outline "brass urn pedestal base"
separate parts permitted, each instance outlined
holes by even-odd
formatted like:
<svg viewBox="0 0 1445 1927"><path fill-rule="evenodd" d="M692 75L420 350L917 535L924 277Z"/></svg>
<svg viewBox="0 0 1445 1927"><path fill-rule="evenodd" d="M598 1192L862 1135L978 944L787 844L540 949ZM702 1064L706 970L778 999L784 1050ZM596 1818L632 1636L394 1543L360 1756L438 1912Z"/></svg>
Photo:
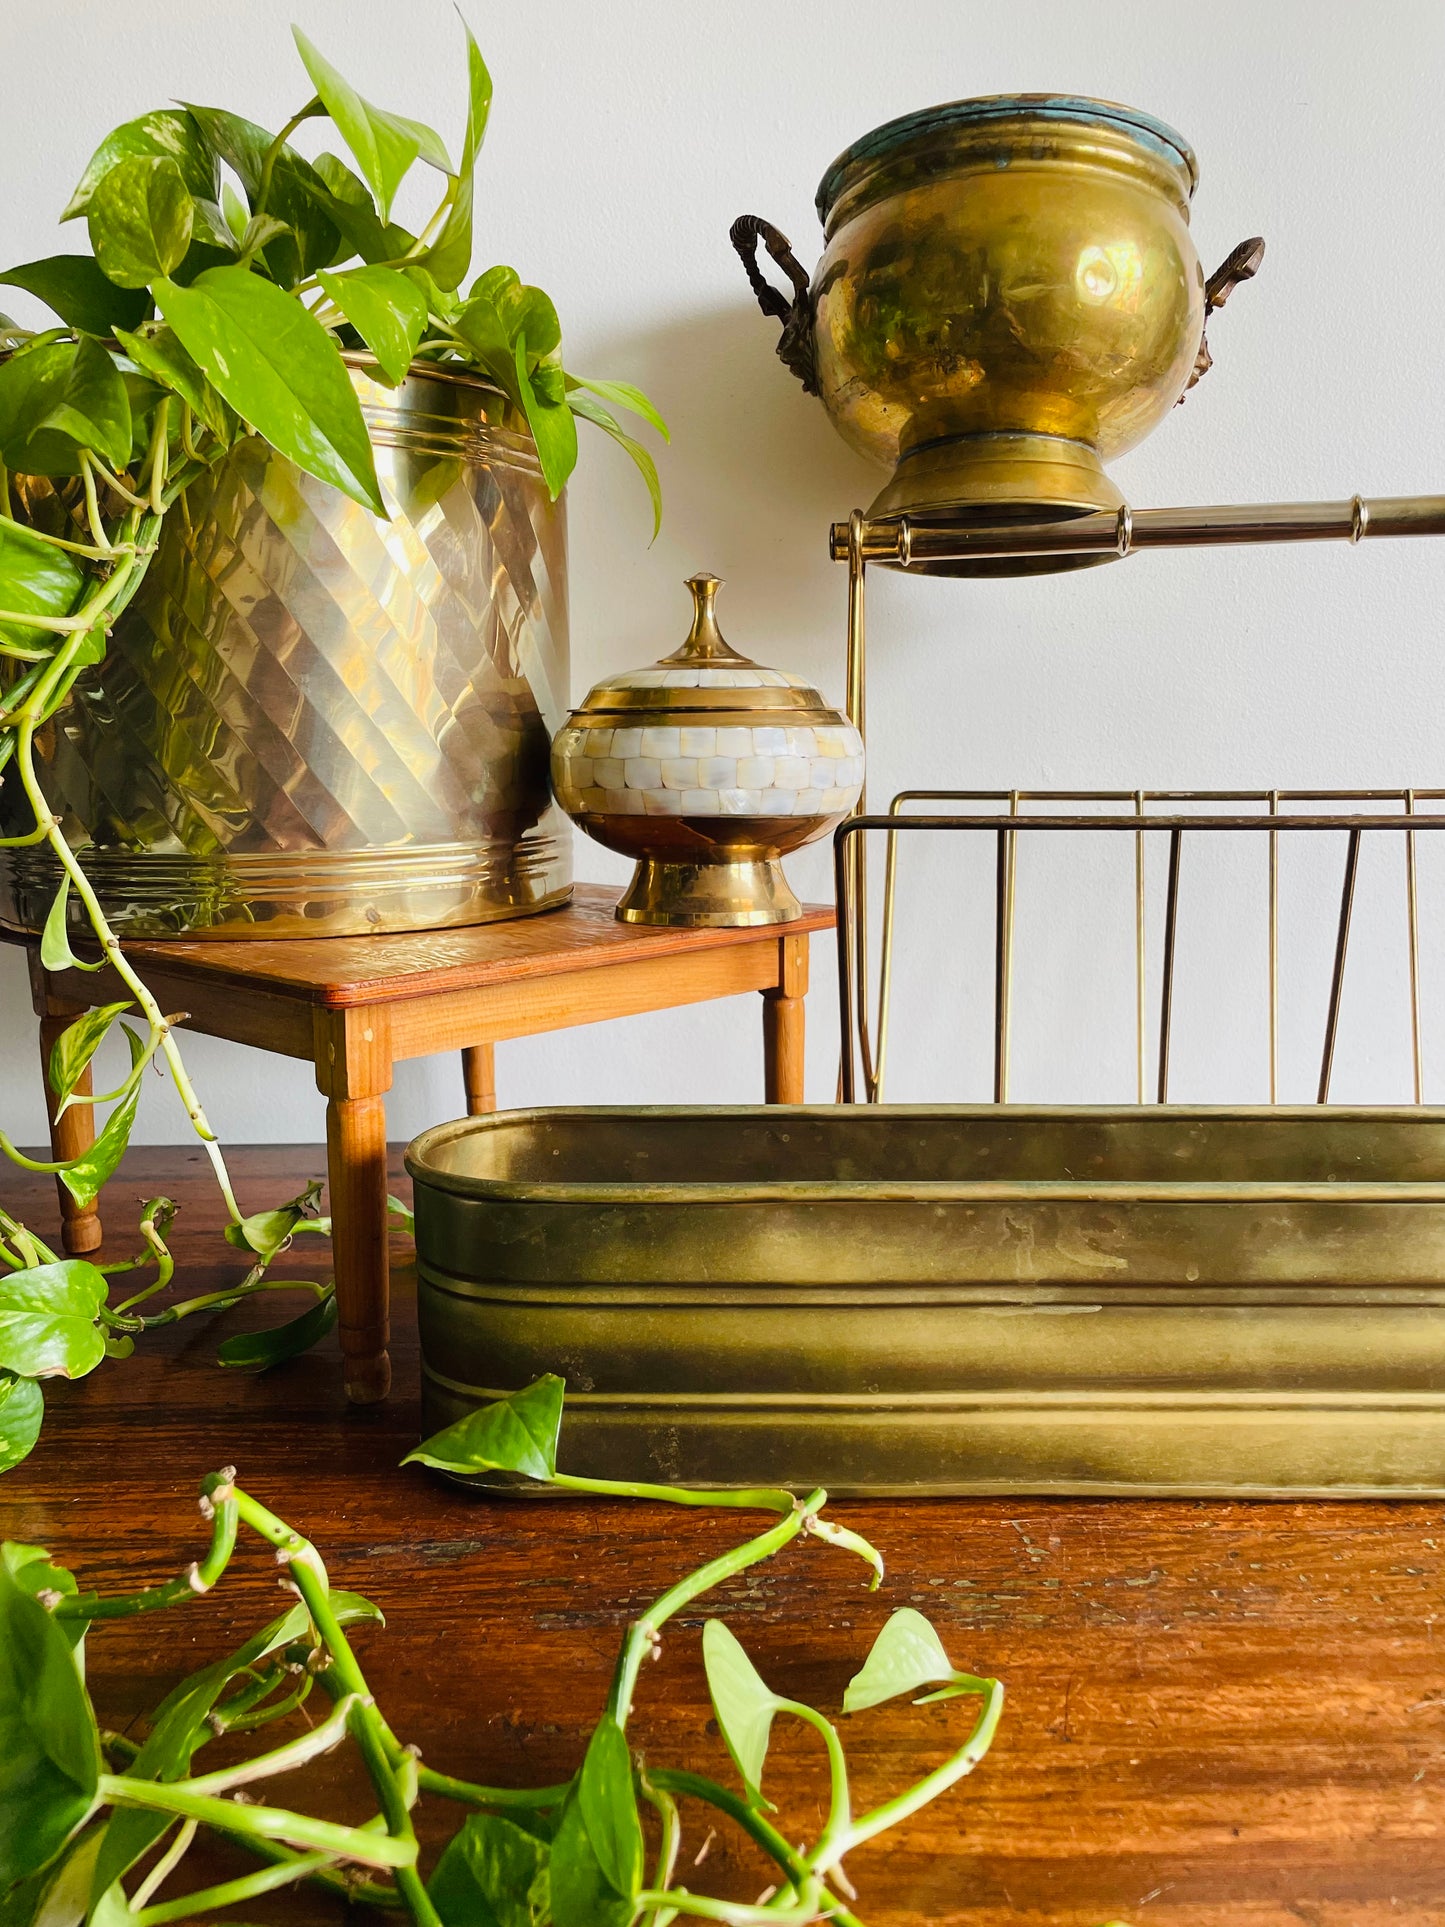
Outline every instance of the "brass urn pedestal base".
<svg viewBox="0 0 1445 1927"><path fill-rule="evenodd" d="M869 522L926 522L931 525L994 526L1015 521L1039 524L1100 511L1118 512L1125 498L1104 470L1097 447L1078 439L1042 433L990 432L947 437L920 445L902 456L891 478L867 512ZM916 573L976 576L1051 573L1095 566L1115 558L1108 554L1034 556L1024 559L993 560L959 559L910 563Z"/></svg>
<svg viewBox="0 0 1445 1927"><path fill-rule="evenodd" d="M615 913L619 920L635 924L693 927L752 927L793 921L802 915L802 907L776 859L761 858L710 862L681 862L652 857L642 860Z"/></svg>

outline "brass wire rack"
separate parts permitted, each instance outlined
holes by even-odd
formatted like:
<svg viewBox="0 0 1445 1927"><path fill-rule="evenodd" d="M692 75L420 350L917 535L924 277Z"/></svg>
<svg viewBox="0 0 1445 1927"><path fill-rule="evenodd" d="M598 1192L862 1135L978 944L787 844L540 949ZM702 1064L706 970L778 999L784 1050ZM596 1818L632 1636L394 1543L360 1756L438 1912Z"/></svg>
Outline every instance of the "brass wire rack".
<svg viewBox="0 0 1445 1927"><path fill-rule="evenodd" d="M1269 1103L1278 1103L1280 1031L1280 838L1343 832L1344 850L1316 1094L1319 1105L1330 1101L1363 839L1367 836L1402 839L1405 889L1399 924L1407 946L1413 1102L1424 1104L1417 833L1445 829L1445 789L1280 790L904 790L895 795L885 815L854 815L836 831L834 850L841 1043L840 1097L845 1103L883 1101L898 934L898 856L903 838L946 832L991 839L994 845L993 960L993 1102L1009 1102L1017 923L1019 838L1099 832L1133 839L1133 928L1136 1102L1168 1103L1186 838L1240 834L1267 838ZM1157 1014L1149 1009L1150 895L1147 885L1146 840L1167 837L1167 872L1160 929L1161 961ZM886 845L876 998L870 990L874 947L868 925L863 852L869 835L882 835ZM1083 805L1118 806L1112 814L1078 808ZM1157 1068L1149 1077L1150 1041Z"/></svg>

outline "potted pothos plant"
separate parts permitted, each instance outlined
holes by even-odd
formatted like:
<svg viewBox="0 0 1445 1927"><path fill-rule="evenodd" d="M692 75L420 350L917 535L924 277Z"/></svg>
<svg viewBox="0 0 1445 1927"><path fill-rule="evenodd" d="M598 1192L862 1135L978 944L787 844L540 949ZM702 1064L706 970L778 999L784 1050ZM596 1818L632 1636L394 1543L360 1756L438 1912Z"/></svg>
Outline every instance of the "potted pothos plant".
<svg viewBox="0 0 1445 1927"><path fill-rule="evenodd" d="M80 1203L93 1201L128 1144L146 1067L163 1062L215 1169L230 1221L226 1235L252 1262L233 1289L154 1307L172 1280L167 1199L149 1200L140 1215L138 1256L116 1264L63 1257L0 1208L0 1472L20 1461L39 1435L45 1375L78 1376L127 1351L149 1328L278 1286L270 1267L300 1232L327 1230L316 1214L316 1188L260 1213L242 1210L168 1018L126 956L44 790L36 736L63 711L82 672L103 660L111 628L142 585L166 520L192 486L245 437L257 436L304 471L384 516L370 441L345 357L359 353L393 387L417 364L461 367L495 386L534 440L542 475L554 499L576 463L579 418L618 440L638 467L659 515L658 475L650 453L617 419L628 412L666 435L660 415L636 387L568 373L554 304L507 265L473 275L474 171L490 112L492 81L470 30L466 32L467 117L457 158L429 126L371 105L296 31L309 86L300 108L275 135L231 111L191 104L159 109L115 128L97 147L61 217L85 225L91 251L51 255L0 274L53 311L55 325L31 330L0 316L0 779L21 791L30 823L3 846L47 845L63 877L43 930L40 959L48 970L113 968L129 996L80 1016L53 1046L47 1071L56 1102L110 1107L90 1149L70 1162L27 1159L0 1129L0 1151L29 1170L53 1171ZM287 1326L223 1346L223 1363L260 1367L313 1343L335 1319L330 1288L283 1281L317 1300ZM434 212L416 235L392 219L396 191L414 167L432 170L441 186ZM78 1088L97 1050L117 1024L128 1042L129 1068L112 1090L92 1098ZM326 120L351 157L303 158L291 138L310 119ZM71 942L77 922L92 934L100 956L77 956Z"/></svg>

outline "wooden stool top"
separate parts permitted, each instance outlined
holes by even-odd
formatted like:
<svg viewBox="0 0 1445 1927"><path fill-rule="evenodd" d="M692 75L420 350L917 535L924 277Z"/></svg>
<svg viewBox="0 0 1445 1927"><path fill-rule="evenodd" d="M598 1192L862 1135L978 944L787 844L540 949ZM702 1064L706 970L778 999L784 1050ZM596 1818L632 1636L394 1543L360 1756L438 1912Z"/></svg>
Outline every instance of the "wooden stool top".
<svg viewBox="0 0 1445 1927"><path fill-rule="evenodd" d="M618 923L613 913L621 890L579 883L570 904L530 916L464 928L424 932L324 938L215 940L175 939L126 942L125 951L144 972L147 961L163 967L170 982L187 977L214 985L239 982L324 1008L339 1009L385 1003L674 954L770 942L834 927L832 906L805 905L802 917L787 923L741 928L658 928Z"/></svg>

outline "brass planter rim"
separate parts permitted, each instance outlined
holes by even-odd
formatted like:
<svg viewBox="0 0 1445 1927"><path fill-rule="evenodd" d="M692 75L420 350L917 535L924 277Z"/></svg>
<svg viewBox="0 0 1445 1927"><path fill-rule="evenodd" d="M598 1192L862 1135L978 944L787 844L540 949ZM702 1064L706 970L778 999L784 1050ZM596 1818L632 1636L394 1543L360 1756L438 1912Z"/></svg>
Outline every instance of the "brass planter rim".
<svg viewBox="0 0 1445 1927"><path fill-rule="evenodd" d="M883 124L851 143L827 169L816 192L815 207L824 226L852 171L861 164L877 163L910 143L944 131L1011 122L1024 118L1089 129L1106 127L1133 139L1185 176L1186 197L1191 199L1199 180L1198 160L1189 142L1170 125L1143 111L1109 100L1060 94L1022 94L967 98L911 112Z"/></svg>
<svg viewBox="0 0 1445 1927"><path fill-rule="evenodd" d="M417 357L408 365L407 378L436 380L455 386L473 389L505 400L510 399L498 384L478 372L454 364L438 363ZM385 379L376 358L366 350L342 349L339 355L346 366L365 375L379 378L383 386L392 387Z"/></svg>
<svg viewBox="0 0 1445 1927"><path fill-rule="evenodd" d="M1237 1204L1271 1202L1445 1204L1445 1184L1433 1179L1092 1179L789 1179L544 1182L477 1176L442 1168L434 1160L435 1151L458 1139L473 1141L492 1132L560 1119L599 1124L609 1120L759 1117L757 1106L528 1106L433 1126L411 1142L404 1158L411 1179L433 1190L472 1200L581 1204L727 1203L886 1201L1092 1201ZM901 1118L1042 1120L1178 1120L1445 1122L1445 1107L1320 1105L1051 1105L1017 1104L906 1105L868 1106ZM838 1117L838 1105L767 1106L766 1119L784 1122L790 1116Z"/></svg>

